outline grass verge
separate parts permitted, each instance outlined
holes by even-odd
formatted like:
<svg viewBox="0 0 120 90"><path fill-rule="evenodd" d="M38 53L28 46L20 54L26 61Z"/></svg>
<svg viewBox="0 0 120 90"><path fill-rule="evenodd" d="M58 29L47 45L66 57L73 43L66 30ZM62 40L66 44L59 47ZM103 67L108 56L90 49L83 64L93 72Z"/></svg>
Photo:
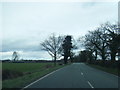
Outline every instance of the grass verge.
<svg viewBox="0 0 120 90"><path fill-rule="evenodd" d="M67 65L56 65L56 66L49 68L39 71L33 72L35 73L27 74L25 75L17 78L5 80L2 82L2 88L21 88L36 80L49 73L53 71L63 67Z"/></svg>
<svg viewBox="0 0 120 90"><path fill-rule="evenodd" d="M96 65L92 64L85 64L87 65L94 68L107 72L118 76L118 68L109 68Z"/></svg>

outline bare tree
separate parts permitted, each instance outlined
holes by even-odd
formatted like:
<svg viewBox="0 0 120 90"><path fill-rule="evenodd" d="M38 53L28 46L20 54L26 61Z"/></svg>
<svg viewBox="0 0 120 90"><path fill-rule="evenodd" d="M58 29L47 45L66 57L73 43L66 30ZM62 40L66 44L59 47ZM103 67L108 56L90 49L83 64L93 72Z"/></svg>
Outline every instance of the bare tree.
<svg viewBox="0 0 120 90"><path fill-rule="evenodd" d="M107 54L107 43L106 45L107 40L107 36L104 30L105 29L102 29L101 27L96 30L88 32L90 33L86 35L85 38L85 42L84 42L86 47L89 49L91 49L97 53L99 53L99 54L102 58L103 62L104 62L107 56L106 52Z"/></svg>
<svg viewBox="0 0 120 90"><path fill-rule="evenodd" d="M41 43L40 44L42 48L42 50L43 50L47 51L49 55L53 58L54 58L54 65L56 65L56 59L60 58L62 55L61 56L62 50L62 45L64 37L65 36L58 36L58 37L54 34L53 33L50 37L43 42Z"/></svg>
<svg viewBox="0 0 120 90"><path fill-rule="evenodd" d="M116 53L117 53L120 46L120 41L119 43L120 37L120 35L118 29L119 31L118 26L117 24L111 24L108 22L104 24L103 27L106 31L108 38L107 42L106 42L108 45L110 51L111 57L111 61L113 61L114 62L116 57Z"/></svg>
<svg viewBox="0 0 120 90"><path fill-rule="evenodd" d="M86 49L93 51L93 52L96 51L96 57L98 53L102 58L102 60L105 60L110 53L111 59L111 61L115 61L116 55L116 53L119 53L120 41L119 43L120 37L120 33L119 35L118 29L119 29L117 24L111 24L108 22L106 23L101 25L100 27L93 31L90 31L85 37L84 44Z"/></svg>
<svg viewBox="0 0 120 90"><path fill-rule="evenodd" d="M15 61L19 59L19 57L18 52L14 51L12 56L12 60Z"/></svg>

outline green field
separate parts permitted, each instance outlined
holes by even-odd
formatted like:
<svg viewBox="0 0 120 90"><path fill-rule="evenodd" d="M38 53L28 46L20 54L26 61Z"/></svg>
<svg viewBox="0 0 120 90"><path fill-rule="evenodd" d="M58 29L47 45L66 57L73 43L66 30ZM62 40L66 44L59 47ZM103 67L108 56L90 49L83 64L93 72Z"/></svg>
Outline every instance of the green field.
<svg viewBox="0 0 120 90"><path fill-rule="evenodd" d="M29 72L33 72L44 69L48 66L53 66L53 63L2 63L2 70L8 69L11 70L22 72L24 73Z"/></svg>
<svg viewBox="0 0 120 90"><path fill-rule="evenodd" d="M11 72L16 71L18 74L18 72L22 73L22 76L17 77L13 78L6 79L2 81L2 88L21 88L27 85L37 79L57 69L64 67L66 65L58 65L58 63L55 67L53 63L2 63L2 71L9 70Z"/></svg>

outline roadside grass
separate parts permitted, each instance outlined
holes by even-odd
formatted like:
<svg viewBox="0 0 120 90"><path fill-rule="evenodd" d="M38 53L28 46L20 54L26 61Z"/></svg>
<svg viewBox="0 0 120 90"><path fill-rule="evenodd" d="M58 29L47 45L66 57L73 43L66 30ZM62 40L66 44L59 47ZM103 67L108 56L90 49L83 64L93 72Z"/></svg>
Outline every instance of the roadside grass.
<svg viewBox="0 0 120 90"><path fill-rule="evenodd" d="M53 63L2 63L2 77L3 75L2 80L3 80L16 78L24 75L33 73L38 71L42 71L51 67L53 67Z"/></svg>
<svg viewBox="0 0 120 90"><path fill-rule="evenodd" d="M3 63L3 70L10 68L8 69L12 70L14 69L25 73L26 71L27 73L27 74L24 75L16 78L4 80L2 82L2 88L21 88L36 80L45 75L53 71L63 67L67 65L58 65L57 63L55 67L53 64L54 63L11 63L11 66L9 62L9 64ZM28 73L29 72L33 72L32 73ZM27 68L25 67L26 65L27 67ZM50 66L51 65L53 66Z"/></svg>
<svg viewBox="0 0 120 90"><path fill-rule="evenodd" d="M112 68L108 67L110 68L99 66L100 65L89 64L85 64L87 65L94 68L107 72L118 76L118 68ZM120 71L119 70L119 72L120 72Z"/></svg>

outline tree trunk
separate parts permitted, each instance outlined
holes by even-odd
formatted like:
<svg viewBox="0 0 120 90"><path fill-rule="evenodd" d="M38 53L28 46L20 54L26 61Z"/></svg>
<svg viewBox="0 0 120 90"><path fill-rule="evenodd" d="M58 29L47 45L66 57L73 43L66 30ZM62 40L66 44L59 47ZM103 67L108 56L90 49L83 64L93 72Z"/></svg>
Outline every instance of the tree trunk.
<svg viewBox="0 0 120 90"><path fill-rule="evenodd" d="M118 61L120 61L120 50L118 53Z"/></svg>
<svg viewBox="0 0 120 90"><path fill-rule="evenodd" d="M56 66L56 53L54 56L54 66Z"/></svg>
<svg viewBox="0 0 120 90"><path fill-rule="evenodd" d="M67 64L67 58L69 57L65 56L64 57L64 64Z"/></svg>
<svg viewBox="0 0 120 90"><path fill-rule="evenodd" d="M71 55L70 58L71 62L73 62L73 59Z"/></svg>
<svg viewBox="0 0 120 90"><path fill-rule="evenodd" d="M111 52L111 60L113 63L116 59L116 52Z"/></svg>
<svg viewBox="0 0 120 90"><path fill-rule="evenodd" d="M102 62L104 66L105 61L106 57L105 59L105 53L103 49L102 54Z"/></svg>
<svg viewBox="0 0 120 90"><path fill-rule="evenodd" d="M95 52L95 62L97 59L97 49Z"/></svg>

